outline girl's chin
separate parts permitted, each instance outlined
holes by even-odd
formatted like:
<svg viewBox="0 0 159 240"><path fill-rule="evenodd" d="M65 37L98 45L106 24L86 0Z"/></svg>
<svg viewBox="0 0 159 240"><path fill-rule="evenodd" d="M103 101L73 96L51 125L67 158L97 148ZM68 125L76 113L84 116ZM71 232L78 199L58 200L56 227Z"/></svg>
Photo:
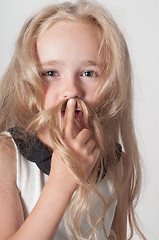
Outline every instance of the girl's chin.
<svg viewBox="0 0 159 240"><path fill-rule="evenodd" d="M75 122L74 124L73 133L73 138L75 138L84 127L85 126L81 126L83 125Z"/></svg>

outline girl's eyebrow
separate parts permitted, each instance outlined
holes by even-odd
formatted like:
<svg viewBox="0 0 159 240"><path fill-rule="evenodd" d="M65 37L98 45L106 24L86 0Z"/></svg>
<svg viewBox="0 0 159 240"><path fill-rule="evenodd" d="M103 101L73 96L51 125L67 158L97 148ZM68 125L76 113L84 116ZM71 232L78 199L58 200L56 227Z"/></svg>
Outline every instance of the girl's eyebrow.
<svg viewBox="0 0 159 240"><path fill-rule="evenodd" d="M102 65L103 64L99 64L98 61L96 62L97 61L87 60L85 62L84 60L81 64L85 66L94 66L101 67Z"/></svg>
<svg viewBox="0 0 159 240"><path fill-rule="evenodd" d="M43 62L39 65L42 66L46 66L44 65L48 66L61 65L64 63L62 61L50 60L49 61Z"/></svg>
<svg viewBox="0 0 159 240"><path fill-rule="evenodd" d="M55 66L59 65L58 66L64 65L66 64L62 61L52 60L48 60L50 61L42 62L40 65L41 67L46 66L53 66L57 65ZM93 66L102 67L102 64L99 64L98 62L91 60L84 60L86 61L82 61L81 64L82 66L86 66L90 67L88 66Z"/></svg>

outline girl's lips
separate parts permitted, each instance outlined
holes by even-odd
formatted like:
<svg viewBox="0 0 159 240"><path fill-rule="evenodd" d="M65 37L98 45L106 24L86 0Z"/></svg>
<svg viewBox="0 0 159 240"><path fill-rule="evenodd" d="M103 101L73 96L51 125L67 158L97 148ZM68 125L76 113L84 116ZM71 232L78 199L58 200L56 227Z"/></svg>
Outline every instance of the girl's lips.
<svg viewBox="0 0 159 240"><path fill-rule="evenodd" d="M81 118L83 115L83 113L81 109L76 109L75 112L75 118ZM64 118L65 115L65 111L67 110L62 110L62 115Z"/></svg>
<svg viewBox="0 0 159 240"><path fill-rule="evenodd" d="M77 109L76 111L75 109L75 118L81 118L83 115L83 113L81 109Z"/></svg>

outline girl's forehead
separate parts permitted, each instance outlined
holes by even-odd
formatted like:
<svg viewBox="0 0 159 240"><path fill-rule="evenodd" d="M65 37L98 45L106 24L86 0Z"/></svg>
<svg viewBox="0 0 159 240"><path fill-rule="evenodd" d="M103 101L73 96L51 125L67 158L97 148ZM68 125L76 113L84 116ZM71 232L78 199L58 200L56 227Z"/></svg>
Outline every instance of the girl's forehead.
<svg viewBox="0 0 159 240"><path fill-rule="evenodd" d="M52 56L57 57L65 57L70 58L83 57L83 59L88 58L97 58L100 47L100 37L98 33L98 29L96 25L90 22L82 21L59 21L50 26L37 40L37 48L39 56L40 60L46 61L47 60L52 60Z"/></svg>
<svg viewBox="0 0 159 240"><path fill-rule="evenodd" d="M72 37L76 34L78 36L84 32L85 31L87 31L87 34L91 35L92 38L93 34L95 36L99 38L100 38L102 34L100 29L98 25L93 22L89 20L59 20L54 23L50 24L46 29L42 31L42 34L39 34L38 40L47 36L53 31L57 33L55 34L61 34L61 36L64 36L67 32L71 32L72 34L69 36Z"/></svg>

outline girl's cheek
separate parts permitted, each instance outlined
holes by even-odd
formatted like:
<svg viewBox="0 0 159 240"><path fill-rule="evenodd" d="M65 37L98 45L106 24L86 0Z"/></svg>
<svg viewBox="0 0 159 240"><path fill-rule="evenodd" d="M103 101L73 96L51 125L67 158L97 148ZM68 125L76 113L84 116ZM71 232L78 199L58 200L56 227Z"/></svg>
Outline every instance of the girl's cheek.
<svg viewBox="0 0 159 240"><path fill-rule="evenodd" d="M46 95L48 91L49 87L49 84L45 82L44 81L43 86L44 94Z"/></svg>
<svg viewBox="0 0 159 240"><path fill-rule="evenodd" d="M44 88L44 97L43 108L44 110L49 108L49 105L51 105L51 99L48 88Z"/></svg>

